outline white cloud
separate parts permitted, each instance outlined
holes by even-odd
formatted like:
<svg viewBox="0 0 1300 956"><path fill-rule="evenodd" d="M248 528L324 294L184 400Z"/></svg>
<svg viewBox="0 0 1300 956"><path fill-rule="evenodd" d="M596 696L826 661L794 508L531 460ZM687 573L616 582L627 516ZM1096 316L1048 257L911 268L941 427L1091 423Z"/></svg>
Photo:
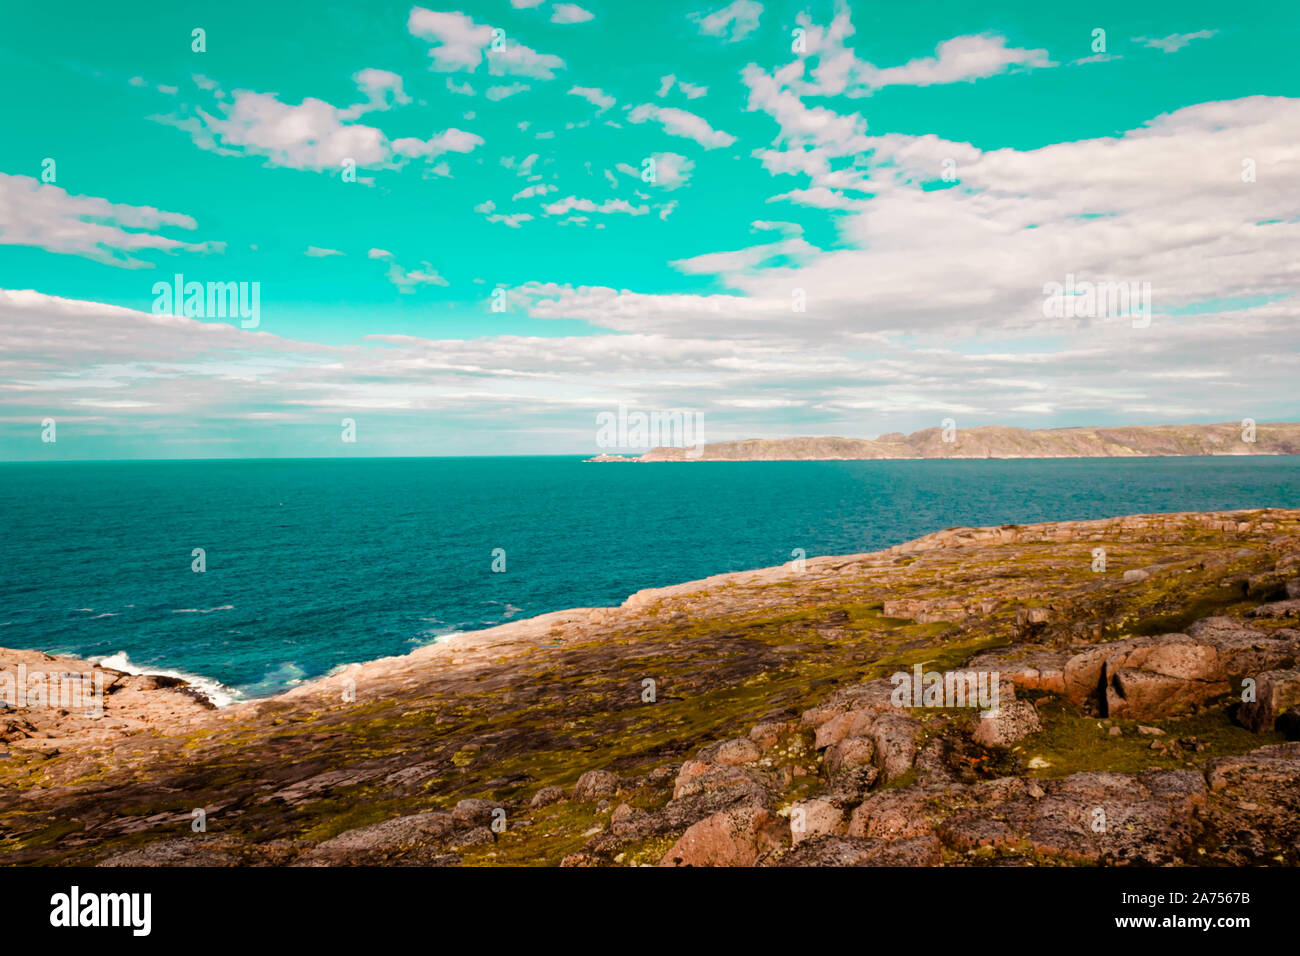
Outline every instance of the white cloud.
<svg viewBox="0 0 1300 956"><path fill-rule="evenodd" d="M152 264L134 255L150 250L166 252L196 252L221 251L225 246L220 243L193 243L164 236L158 231L164 228L197 229L197 223L192 217L149 207L115 203L99 197L73 196L58 186L40 183L34 178L0 173L0 245L22 245L38 247L50 252L80 256L107 264L131 268L149 268Z"/></svg>
<svg viewBox="0 0 1300 956"><path fill-rule="evenodd" d="M574 24L588 22L595 18L593 13L573 3L556 3L552 11L551 22L558 24Z"/></svg>
<svg viewBox="0 0 1300 956"><path fill-rule="evenodd" d="M1054 65L1045 50L1008 47L1006 38L996 35L972 35L953 38L939 43L934 56L914 59L900 66L880 69L862 62L853 77L863 88L878 89L893 85L925 86L970 81L991 77L1015 68L1045 67ZM845 91L852 95L854 89Z"/></svg>
<svg viewBox="0 0 1300 956"><path fill-rule="evenodd" d="M781 232L787 235L797 235L802 234L803 230L802 226L796 223L780 221L756 220L750 223L751 231L774 231Z"/></svg>
<svg viewBox="0 0 1300 956"><path fill-rule="evenodd" d="M434 44L429 52L433 69L444 72L476 70L482 62L485 48L491 43L493 35L491 26L475 22L473 18L458 12L443 12L414 7L409 14L407 26L411 35L430 41Z"/></svg>
<svg viewBox="0 0 1300 956"><path fill-rule="evenodd" d="M305 252L305 256L319 258L319 257L342 256L346 254L336 249L308 246Z"/></svg>
<svg viewBox="0 0 1300 956"><path fill-rule="evenodd" d="M769 198L768 202L787 201L811 207L829 210L842 210L864 206L862 201L853 199L821 185L805 189L796 189Z"/></svg>
<svg viewBox="0 0 1300 956"><path fill-rule="evenodd" d="M1147 47L1158 49L1166 53L1176 52L1197 39L1210 38L1216 35L1218 31L1214 30L1203 29L1195 32L1181 34L1177 33L1158 38L1140 37L1132 37L1133 41Z"/></svg>
<svg viewBox="0 0 1300 956"><path fill-rule="evenodd" d="M424 140L407 137L390 142L382 129L350 121L367 109L383 108L386 102L404 102L400 79L383 71L360 71L357 83L371 96L370 105L340 109L324 101L309 97L296 106L282 102L274 94L240 91L216 105L222 116L199 110L192 116L172 121L190 134L198 147L229 155L251 154L265 157L269 164L305 170L337 170L350 162L360 168L398 165L411 157L431 158L447 152L468 152L484 141L475 134L452 128Z"/></svg>
<svg viewBox="0 0 1300 956"><path fill-rule="evenodd" d="M427 141L416 138L405 138L394 141L392 145L394 152L406 156L421 156L430 157L450 153L470 153L485 141L476 134L461 130L453 127L432 136Z"/></svg>
<svg viewBox="0 0 1300 956"><path fill-rule="evenodd" d="M698 115L673 107L660 107L653 104L643 104L632 109L627 118L631 122L637 124L653 121L658 122L668 134L691 139L708 149L730 146L737 138L725 132L713 129L707 121Z"/></svg>
<svg viewBox="0 0 1300 956"><path fill-rule="evenodd" d="M520 223L535 219L530 213L514 213L512 214L494 214L486 217L489 222L504 224L512 228L520 228Z"/></svg>
<svg viewBox="0 0 1300 956"><path fill-rule="evenodd" d="M558 191L558 187L542 183L537 183L526 187L513 195L512 200L519 201L517 200L543 196Z"/></svg>
<svg viewBox="0 0 1300 956"><path fill-rule="evenodd" d="M510 38L505 39L501 49L493 48L493 28L459 12L441 12L415 6L408 17L408 30L412 35L433 43L430 51L431 69L442 72L475 72L487 59L490 74L496 76L520 76L543 80L553 79L556 71L565 67L564 61L558 56L540 53Z"/></svg>
<svg viewBox="0 0 1300 956"><path fill-rule="evenodd" d="M544 211L550 216L559 216L575 210L585 212L604 214L621 213L637 216L646 214L649 210L648 205L634 206L623 199L610 199L598 204L591 200L570 196L564 199L544 206Z"/></svg>
<svg viewBox="0 0 1300 956"><path fill-rule="evenodd" d="M373 247L368 253L368 258L388 262L387 279L397 287L400 293L411 294L417 286L423 285L448 286L449 282L443 277L426 261L421 262L422 268L411 269L398 264L391 252Z"/></svg>
<svg viewBox="0 0 1300 956"><path fill-rule="evenodd" d="M402 78L396 73L379 69L369 68L356 72L352 77L359 89L367 98L367 103L343 111L344 115L357 116L366 111L387 109L397 105L404 105L410 103L411 99L404 91Z"/></svg>
<svg viewBox="0 0 1300 956"><path fill-rule="evenodd" d="M617 103L616 99L599 88L573 86L568 92L569 95L575 95L587 100L598 108L598 112L603 113Z"/></svg>
<svg viewBox="0 0 1300 956"><path fill-rule="evenodd" d="M661 98L667 95L675 86L689 99L695 99L707 95L708 87L689 83L680 79L673 74L662 76L656 96Z"/></svg>
<svg viewBox="0 0 1300 956"><path fill-rule="evenodd" d="M807 53L779 72L778 79L802 95L861 97L891 85L924 86L974 81L1017 70L1055 66L1045 49L1010 47L1006 38L996 33L958 36L939 43L933 56L918 57L898 66L880 67L859 58L846 42L855 32L849 8L845 5L837 11L828 27L813 24L805 12L795 18L805 30ZM804 67L815 63L805 78Z"/></svg>
<svg viewBox="0 0 1300 956"><path fill-rule="evenodd" d="M721 37L730 43L743 39L758 28L763 10L762 4L753 0L735 0L728 5L710 13L696 13L689 16L697 25L701 34Z"/></svg>
<svg viewBox="0 0 1300 956"><path fill-rule="evenodd" d="M484 94L489 100L496 101L502 100L526 91L530 89L530 85L520 82L517 82L506 85L497 85L489 87Z"/></svg>
<svg viewBox="0 0 1300 956"><path fill-rule="evenodd" d="M656 185L667 190L674 190L683 186L689 181L695 166L694 162L683 155L672 152L652 153L655 163Z"/></svg>

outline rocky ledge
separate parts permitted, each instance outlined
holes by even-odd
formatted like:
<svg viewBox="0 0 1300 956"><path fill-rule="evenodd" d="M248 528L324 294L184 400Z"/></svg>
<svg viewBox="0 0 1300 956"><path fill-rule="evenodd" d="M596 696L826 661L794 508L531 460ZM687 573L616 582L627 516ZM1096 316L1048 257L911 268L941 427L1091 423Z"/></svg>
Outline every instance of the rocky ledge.
<svg viewBox="0 0 1300 956"><path fill-rule="evenodd" d="M146 865L896 865L1300 865L1300 510L1276 509L948 530L877 553L823 558L632 595L621 607L564 611L447 641L402 658L371 662L267 700L214 711L172 681L109 673L101 718L39 706L0 711L0 855L8 863ZM23 664L78 670L92 665L28 652L0 651L0 674Z"/></svg>

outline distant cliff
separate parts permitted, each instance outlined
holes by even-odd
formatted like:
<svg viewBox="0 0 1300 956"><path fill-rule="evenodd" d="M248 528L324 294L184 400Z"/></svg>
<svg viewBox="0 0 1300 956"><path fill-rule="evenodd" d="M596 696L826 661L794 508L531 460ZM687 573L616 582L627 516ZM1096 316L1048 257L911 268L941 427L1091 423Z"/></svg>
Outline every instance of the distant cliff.
<svg viewBox="0 0 1300 956"><path fill-rule="evenodd" d="M767 440L757 439L706 444L702 450L658 447L632 459L603 454L592 461L724 461L921 459L1147 457L1300 454L1300 423L1270 423L1256 425L1253 443L1240 422L1217 424L1063 428L1040 430L993 426L953 430L946 442L944 429L930 428L909 434L887 433L874 440L831 437L805 437Z"/></svg>

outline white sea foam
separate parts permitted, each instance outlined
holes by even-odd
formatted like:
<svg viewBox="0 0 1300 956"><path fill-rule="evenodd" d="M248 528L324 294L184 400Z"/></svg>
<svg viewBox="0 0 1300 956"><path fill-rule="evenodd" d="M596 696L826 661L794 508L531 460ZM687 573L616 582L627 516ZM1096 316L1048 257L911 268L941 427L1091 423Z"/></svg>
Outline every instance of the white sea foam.
<svg viewBox="0 0 1300 956"><path fill-rule="evenodd" d="M88 658L94 663L130 674L168 677L183 680L197 693L202 695L217 707L223 707L243 701L246 697L240 690L226 686L217 681L180 671L167 669L142 667L133 663L124 651L105 656Z"/></svg>
<svg viewBox="0 0 1300 956"><path fill-rule="evenodd" d="M225 605L207 609L190 608L180 609L174 609L171 613L200 613L205 614L217 611L231 610L235 606L231 605Z"/></svg>

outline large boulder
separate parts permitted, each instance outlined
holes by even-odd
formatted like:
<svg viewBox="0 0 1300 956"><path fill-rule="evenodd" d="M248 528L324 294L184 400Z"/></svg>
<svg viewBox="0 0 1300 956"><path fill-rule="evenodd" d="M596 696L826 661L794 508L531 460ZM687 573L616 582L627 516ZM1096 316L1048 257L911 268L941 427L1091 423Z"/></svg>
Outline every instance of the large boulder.
<svg viewBox="0 0 1300 956"><path fill-rule="evenodd" d="M714 814L692 825L661 860L660 866L753 866L763 856L781 845L785 825L781 819L763 808L748 807Z"/></svg>
<svg viewBox="0 0 1300 956"><path fill-rule="evenodd" d="M1106 716L1134 719L1153 719L1196 708L1231 691L1233 677L1289 665L1300 650L1300 632L1285 629L1269 635L1227 618L1209 618L1196 623L1187 633L1125 639L1089 648L1072 656L1064 666L1064 684L1067 695L1074 700L1098 699Z"/></svg>
<svg viewBox="0 0 1300 956"><path fill-rule="evenodd" d="M1000 705L996 711L975 717L972 738L976 743L988 748L1005 749L1027 736L1042 729L1037 710L1029 701L1014 700L1009 703Z"/></svg>
<svg viewBox="0 0 1300 956"><path fill-rule="evenodd" d="M591 770L582 774L576 783L572 792L572 799L576 802L593 802L614 796L618 792L619 784L619 778L612 772L604 770Z"/></svg>

